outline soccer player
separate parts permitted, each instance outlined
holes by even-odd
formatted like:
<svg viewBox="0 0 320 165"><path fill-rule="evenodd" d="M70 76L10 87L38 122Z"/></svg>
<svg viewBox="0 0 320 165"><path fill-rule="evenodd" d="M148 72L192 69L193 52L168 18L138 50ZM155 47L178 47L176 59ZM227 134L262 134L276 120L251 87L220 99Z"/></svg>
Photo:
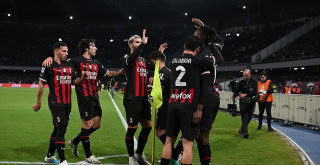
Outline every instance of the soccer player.
<svg viewBox="0 0 320 165"><path fill-rule="evenodd" d="M43 91L45 83L49 85L49 94L48 98L49 108L51 112L53 119L54 129L51 135L49 148L47 156L45 158L45 162L50 163L54 163L59 164L59 161L55 158L54 153L56 149L58 153L60 161L60 164L66 165L67 163L64 152L65 148L65 141L64 136L66 132L71 110L71 85L73 81L76 84L80 84L85 78L89 76L89 72L87 72L81 76L81 79L78 78L77 73L73 66L70 62L66 62L68 55L68 49L66 44L62 42L58 42L53 45L54 59L53 64L49 67L42 67L40 75L39 87L38 90L37 101L33 107L33 110L36 112L40 110Z"/></svg>
<svg viewBox="0 0 320 165"><path fill-rule="evenodd" d="M154 67L155 65L157 60L159 60L159 73L162 90L163 103L160 108L159 108L157 113L156 128L156 135L164 145L165 144L166 136L167 114L169 98L170 94L171 82L171 71L169 68L165 66L166 56L163 54L164 50L168 47L166 42L160 46L160 47L159 51L153 52L151 55L151 61Z"/></svg>
<svg viewBox="0 0 320 165"><path fill-rule="evenodd" d="M163 54L165 49L168 47L168 43L163 43L165 44L160 45L159 51L153 52L151 55L151 61L154 67L157 60L159 60L159 72L160 80L162 88L163 103L161 107L158 109L156 123L156 135L160 140L163 144L165 144L167 133L166 135L167 121L168 104L170 95L171 83L171 70L167 67L165 66L166 56ZM180 154L182 151L182 140L181 137L175 149L173 148L172 156L171 159L172 163L178 164L178 158ZM153 78L152 78L151 82L152 84L153 82Z"/></svg>
<svg viewBox="0 0 320 165"><path fill-rule="evenodd" d="M185 42L183 55L177 57L172 60L171 67L171 91L169 101L169 105L167 127L166 131L167 135L166 141L162 151L161 160L161 165L169 165L172 152L172 147L180 130L182 133L183 155L182 160L182 164L192 164L193 154L193 142L197 135L199 130L199 125L201 120L203 104L207 95L207 92L200 92L200 83L201 67L211 67L215 64L213 56L208 56L204 57L196 56L199 51L201 43L200 38L193 36L189 36Z"/></svg>
<svg viewBox="0 0 320 165"><path fill-rule="evenodd" d="M201 165L209 165L211 160L211 151L210 147L209 140L210 131L214 122L219 108L220 102L219 94L213 87L216 80L216 66L209 68L204 68L205 70L201 76L201 90L208 91L207 100L204 105L203 109L203 113L200 125L200 133L197 139L196 138ZM222 50L224 43L220 36L216 34L216 30L208 26L205 26L201 20L194 18L193 17L192 22L196 23L197 28L193 35L198 37L202 40L201 46L201 50L198 55L201 56L205 56L209 54L213 55L215 59L216 65L223 62L223 58L220 52Z"/></svg>
<svg viewBox="0 0 320 165"><path fill-rule="evenodd" d="M79 154L77 146L81 140L85 152L86 160L89 163L98 164L102 163L92 154L90 147L90 142L89 138L91 134L95 131L100 128L101 123L102 111L99 100L97 84L97 80L105 77L106 76L112 77L113 76L118 76L122 74L122 70L117 71L113 72L106 70L100 62L94 58L96 54L97 48L95 45L95 41L90 39L84 39L79 42L78 46L81 54L82 55L77 57L70 59L71 63L74 65L75 69L78 73L82 75L86 71L90 72L90 76L83 83L76 85L76 90L79 110L82 121L82 127L80 133L73 139L68 142L72 148L72 152L74 156L78 157ZM50 57L43 63L46 65L50 64Z"/></svg>
<svg viewBox="0 0 320 165"><path fill-rule="evenodd" d="M144 28L142 39L139 35L135 35L129 38L128 43L130 49L130 53L126 54L123 59L125 73L127 81L127 85L124 92L123 104L125 108L128 127L125 138L127 149L129 156L129 165L138 165L138 162L142 164L150 164L143 157L143 151L148 139L149 134L152 128L151 123L151 111L150 104L147 99L147 68L148 62L141 56L140 56L144 45L146 45L149 37L146 37L146 31ZM134 135L138 127L139 122L141 123L142 129L138 138L138 146L136 152L136 158L134 155Z"/></svg>

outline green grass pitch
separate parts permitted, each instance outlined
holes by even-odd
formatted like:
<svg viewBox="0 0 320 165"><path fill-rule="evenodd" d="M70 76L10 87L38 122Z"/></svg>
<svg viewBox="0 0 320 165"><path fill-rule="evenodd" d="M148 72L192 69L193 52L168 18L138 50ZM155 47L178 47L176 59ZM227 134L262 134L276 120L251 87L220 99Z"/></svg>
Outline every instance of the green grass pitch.
<svg viewBox="0 0 320 165"><path fill-rule="evenodd" d="M42 109L38 112L33 112L32 107L36 100L37 89L25 88L0 88L0 128L1 132L0 139L0 161L27 162L42 162L47 152L49 139L53 128L51 114L48 108L47 99L48 89L45 89L42 100ZM257 126L257 122L251 122L249 126L250 139L245 139L238 136L237 132L240 126L240 117L233 117L223 112L219 112L217 118L211 131L210 141L212 152L212 163L216 165L265 165L269 164L286 165L298 165L303 164L297 151L281 136L274 132L268 133L264 127L262 131L256 131ZM105 91L99 93L100 97L100 101L103 111L102 123L101 128L90 136L92 153L98 157L116 155L127 154L124 137L125 137L125 129L115 109L107 92ZM75 91L72 92L72 111L70 120L65 139L67 141L75 136L80 132L81 122L78 109ZM84 151L80 142L79 147L80 156L77 158L72 155L70 147L66 144L66 157L69 163L74 163L79 162L84 160ZM103 163L124 164L128 164L128 158L121 156L102 160ZM160 159L163 144L156 138L156 162ZM114 99L121 112L125 116L121 95L119 92ZM147 158L151 163L151 150L152 136L150 135L145 151ZM200 164L197 149L195 144L194 149L194 159L193 164ZM140 131L138 129L136 137Z"/></svg>

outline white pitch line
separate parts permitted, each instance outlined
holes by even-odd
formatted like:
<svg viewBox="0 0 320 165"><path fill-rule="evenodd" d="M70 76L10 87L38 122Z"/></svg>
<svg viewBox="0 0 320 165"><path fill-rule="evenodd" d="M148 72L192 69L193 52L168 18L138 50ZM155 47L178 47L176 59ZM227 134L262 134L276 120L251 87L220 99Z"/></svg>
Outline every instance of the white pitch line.
<svg viewBox="0 0 320 165"><path fill-rule="evenodd" d="M108 94L117 112L122 122L122 123L126 130L127 130L128 126L125 119L124 118L117 105L112 97L108 91ZM137 141L135 137L134 138L134 148L136 151L137 147Z"/></svg>
<svg viewBox="0 0 320 165"><path fill-rule="evenodd" d="M292 139L281 131L277 129L274 127L272 127L273 129L281 135L285 137L289 141L292 146L296 147L299 152L300 150L300 156L303 161L304 161L304 164L312 165L316 165L315 164L313 161L306 152L305 152L303 148L298 145L300 144L298 144ZM262 124L266 126L268 124L264 123ZM306 159L307 162L306 163L304 159ZM258 122L257 120L254 121Z"/></svg>
<svg viewBox="0 0 320 165"><path fill-rule="evenodd" d="M120 157L128 157L128 155L127 154L123 154L121 155L114 155L99 157L96 158L99 160L111 158ZM86 161L82 161L74 164L90 164L92 163L87 163ZM113 164L116 165L120 165L118 164ZM70 163L68 164L73 164L71 163ZM109 164L107 165L112 165L110 164Z"/></svg>
<svg viewBox="0 0 320 165"><path fill-rule="evenodd" d="M273 129L277 131L278 133L287 138L289 142L299 150L307 160L309 163L309 165L315 165L315 164L311 158L309 156L304 150L304 149L299 146L295 141L279 130L273 127Z"/></svg>

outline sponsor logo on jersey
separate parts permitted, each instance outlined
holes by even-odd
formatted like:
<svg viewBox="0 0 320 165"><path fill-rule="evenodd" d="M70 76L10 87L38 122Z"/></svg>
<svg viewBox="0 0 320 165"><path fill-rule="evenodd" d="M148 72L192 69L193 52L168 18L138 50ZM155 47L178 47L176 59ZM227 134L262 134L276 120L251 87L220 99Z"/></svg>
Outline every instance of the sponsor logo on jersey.
<svg viewBox="0 0 320 165"><path fill-rule="evenodd" d="M87 78L95 80L97 79L97 73L95 72L89 72L90 74L91 75ZM82 71L82 75L84 75L86 71ZM90 64L90 66L91 66L91 65Z"/></svg>
<svg viewBox="0 0 320 165"><path fill-rule="evenodd" d="M192 96L192 94L185 94L181 92L180 94L172 94L171 97L173 99L190 99Z"/></svg>
<svg viewBox="0 0 320 165"><path fill-rule="evenodd" d="M139 72L139 75L142 76L146 76L146 69L138 67L137 68L137 72Z"/></svg>
<svg viewBox="0 0 320 165"><path fill-rule="evenodd" d="M71 76L61 76L57 75L56 78L59 82L61 84L71 84L72 80L71 82Z"/></svg>

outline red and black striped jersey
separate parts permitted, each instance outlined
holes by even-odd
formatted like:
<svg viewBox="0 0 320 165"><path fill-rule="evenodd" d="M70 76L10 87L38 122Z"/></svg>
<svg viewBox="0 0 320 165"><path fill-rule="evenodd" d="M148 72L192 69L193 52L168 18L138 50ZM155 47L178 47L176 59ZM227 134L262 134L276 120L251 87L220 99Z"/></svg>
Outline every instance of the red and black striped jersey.
<svg viewBox="0 0 320 165"><path fill-rule="evenodd" d="M198 102L200 91L200 79L202 67L212 67L215 62L213 56L200 57L202 56L193 56L190 54L183 54L183 55L173 59L170 66L171 72L171 86L169 102L169 109L195 109Z"/></svg>
<svg viewBox="0 0 320 165"><path fill-rule="evenodd" d="M93 97L98 99L98 88L97 83L99 79L101 79L107 75L108 70L103 67L103 66L98 60L94 59L88 59L82 56L80 56L70 59L70 60L79 74L80 75L84 75L86 71L90 71L90 77L86 78L83 82L77 85L76 86L77 97L78 95L78 101L80 101L79 99L84 99L87 97ZM84 96L85 98L82 97Z"/></svg>
<svg viewBox="0 0 320 165"><path fill-rule="evenodd" d="M124 100L142 100L146 98L147 96L147 88L146 90L148 80L147 79L147 66L148 64L144 58L140 56L136 57L133 61L130 57L134 55L129 53L124 56L124 66L127 83L124 93Z"/></svg>
<svg viewBox="0 0 320 165"><path fill-rule="evenodd" d="M72 81L78 79L77 73L73 66L70 62L66 62L65 64L61 64L61 65L54 61L50 67L42 67L39 80L42 81L48 84L49 88L49 95L48 99L49 103L54 104L71 104L71 91L72 91L71 87Z"/></svg>

